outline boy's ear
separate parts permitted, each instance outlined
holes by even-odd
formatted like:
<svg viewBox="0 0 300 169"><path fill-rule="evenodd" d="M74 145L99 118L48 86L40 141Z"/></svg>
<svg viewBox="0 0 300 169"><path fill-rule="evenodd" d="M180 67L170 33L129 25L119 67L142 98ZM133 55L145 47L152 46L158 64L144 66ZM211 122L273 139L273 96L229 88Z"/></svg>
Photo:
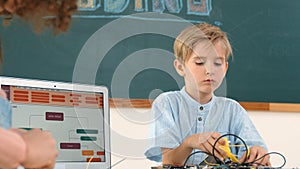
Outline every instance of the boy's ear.
<svg viewBox="0 0 300 169"><path fill-rule="evenodd" d="M185 74L184 70L184 66L183 63L176 59L174 61L174 66L177 72L180 76L184 76Z"/></svg>
<svg viewBox="0 0 300 169"><path fill-rule="evenodd" d="M228 66L228 60L226 63L226 71L225 71L227 74Z"/></svg>

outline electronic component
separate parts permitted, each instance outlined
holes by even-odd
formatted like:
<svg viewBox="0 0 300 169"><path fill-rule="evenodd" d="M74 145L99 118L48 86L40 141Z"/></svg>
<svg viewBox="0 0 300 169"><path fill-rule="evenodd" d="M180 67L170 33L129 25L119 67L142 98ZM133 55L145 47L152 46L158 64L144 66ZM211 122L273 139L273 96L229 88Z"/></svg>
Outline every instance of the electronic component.
<svg viewBox="0 0 300 169"><path fill-rule="evenodd" d="M240 162L235 155L231 153L230 146L229 142L226 136L232 136L240 140L242 144L238 145L236 144L233 146L239 146L245 147L245 152L247 156L250 154L250 150L243 139L236 135L232 134L226 134L221 136L215 141L215 142L213 146L212 154L202 151L197 151L190 154L185 161L183 166L178 166L166 165L158 167L153 167L150 169L276 169L274 168L279 169L283 167L285 165L286 161L285 157L281 154L277 152L270 152L250 162L246 162L246 158L244 161ZM283 164L279 167L274 167L262 166L256 161L258 161L266 156L273 154L281 156L283 160ZM192 156L198 153L203 153L213 157L215 159L215 163L208 163L205 159L204 162L207 163L203 165L202 163L197 165L187 165L187 162L191 156ZM223 161L219 159L215 156L215 152L217 143L222 137L225 141L225 145L223 146L218 147L225 152L228 158L227 158Z"/></svg>

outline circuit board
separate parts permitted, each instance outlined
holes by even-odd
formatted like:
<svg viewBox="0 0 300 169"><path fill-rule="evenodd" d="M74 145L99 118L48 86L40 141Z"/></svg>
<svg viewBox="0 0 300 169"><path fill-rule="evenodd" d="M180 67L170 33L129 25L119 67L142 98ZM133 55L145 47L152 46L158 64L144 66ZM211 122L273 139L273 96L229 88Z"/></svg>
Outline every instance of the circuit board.
<svg viewBox="0 0 300 169"><path fill-rule="evenodd" d="M272 169L272 167L258 166L230 166L226 165L210 166L201 165L191 166L170 166L166 165L168 166L152 167L150 168L153 169Z"/></svg>

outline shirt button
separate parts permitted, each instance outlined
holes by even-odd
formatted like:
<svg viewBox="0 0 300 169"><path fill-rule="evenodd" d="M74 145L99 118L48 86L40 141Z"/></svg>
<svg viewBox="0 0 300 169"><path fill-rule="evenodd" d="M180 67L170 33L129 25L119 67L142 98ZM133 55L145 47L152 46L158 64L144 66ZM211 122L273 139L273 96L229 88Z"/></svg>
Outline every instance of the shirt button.
<svg viewBox="0 0 300 169"><path fill-rule="evenodd" d="M202 117L198 117L198 121L202 121Z"/></svg>
<svg viewBox="0 0 300 169"><path fill-rule="evenodd" d="M202 105L200 108L201 111L204 109Z"/></svg>

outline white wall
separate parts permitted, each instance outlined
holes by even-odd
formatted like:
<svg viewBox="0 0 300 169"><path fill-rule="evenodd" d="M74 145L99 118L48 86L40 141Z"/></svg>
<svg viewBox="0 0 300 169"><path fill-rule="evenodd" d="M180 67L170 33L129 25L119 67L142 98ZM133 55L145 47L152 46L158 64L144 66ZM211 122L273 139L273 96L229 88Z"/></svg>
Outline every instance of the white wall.
<svg viewBox="0 0 300 169"><path fill-rule="evenodd" d="M145 148L147 144L147 136L149 115L150 115L149 110L151 109L142 109L120 108L116 109L112 108L110 111L111 116L111 132L112 138L111 136L112 156L112 165L117 164L111 169L123 169L127 168L138 169L149 169L153 166L159 165L146 159L143 154Z"/></svg>
<svg viewBox="0 0 300 169"><path fill-rule="evenodd" d="M300 152L300 146L299 142L300 138L300 112L296 113L280 112L269 112L253 111L248 113L255 124L261 135L264 139L270 151L276 151L282 153L286 158L287 162L284 168L300 167L300 162L298 152ZM281 164L281 159L273 157L271 158L274 168L277 163L277 166Z"/></svg>
<svg viewBox="0 0 300 169"><path fill-rule="evenodd" d="M111 131L112 135L111 139L112 143L112 165L116 164L113 169L135 168L142 169L149 169L153 166L159 165L144 158L143 154L146 144L148 125L149 113L149 109L113 108L111 110ZM287 158L287 163L284 168L300 167L300 162L298 154L300 151L300 145L296 143L300 140L300 113L274 112L252 111L248 113L268 146L269 151L274 151L282 153ZM282 160L272 155L271 159L274 166L281 165Z"/></svg>

